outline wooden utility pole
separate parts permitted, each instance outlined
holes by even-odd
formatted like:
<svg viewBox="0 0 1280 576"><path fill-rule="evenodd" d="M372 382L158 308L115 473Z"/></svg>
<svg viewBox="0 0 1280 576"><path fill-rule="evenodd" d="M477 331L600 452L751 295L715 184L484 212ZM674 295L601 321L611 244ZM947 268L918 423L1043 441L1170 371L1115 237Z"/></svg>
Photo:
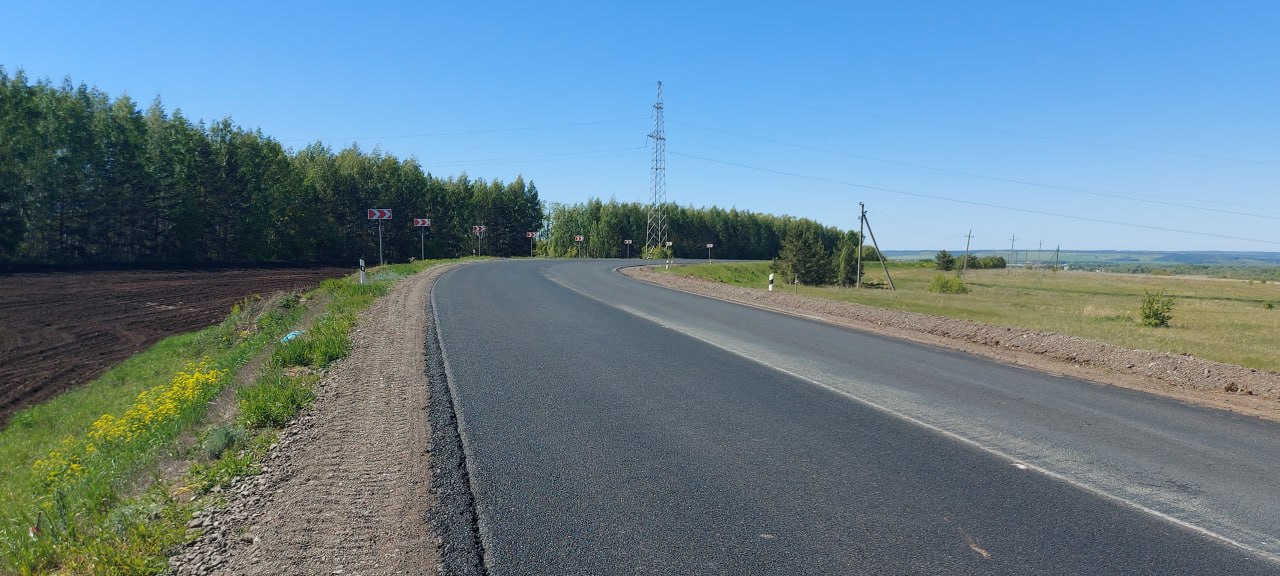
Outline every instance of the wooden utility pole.
<svg viewBox="0 0 1280 576"><path fill-rule="evenodd" d="M972 230L971 228L966 236L966 245L964 258L962 261L962 265L958 272L958 277L962 277L966 267L969 257L970 247L970 243L972 236Z"/></svg>
<svg viewBox="0 0 1280 576"><path fill-rule="evenodd" d="M857 252L856 279L856 288L861 288L862 284L862 255L865 237L863 229L865 218L865 207L864 203L860 202L859 232Z"/></svg>
<svg viewBox="0 0 1280 576"><path fill-rule="evenodd" d="M890 274L887 268L886 258L883 253L879 248L875 238L874 233L865 212L865 208L863 208L862 221L865 225L867 231L870 235L873 242L873 246L875 247L891 290L896 290Z"/></svg>
<svg viewBox="0 0 1280 576"><path fill-rule="evenodd" d="M1016 261L1016 254L1015 249L1016 235L1011 235L1011 243L1010 260L1007 264L1007 273L1011 273L1011 270Z"/></svg>

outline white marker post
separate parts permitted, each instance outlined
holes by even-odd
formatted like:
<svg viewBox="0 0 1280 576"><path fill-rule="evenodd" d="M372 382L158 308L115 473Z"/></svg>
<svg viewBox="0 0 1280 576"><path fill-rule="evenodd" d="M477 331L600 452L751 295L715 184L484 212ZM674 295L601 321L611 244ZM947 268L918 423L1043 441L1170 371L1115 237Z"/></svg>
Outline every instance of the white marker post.
<svg viewBox="0 0 1280 576"><path fill-rule="evenodd" d="M365 262L362 258L359 261L359 274L360 284L364 285L366 280L365 269Z"/></svg>
<svg viewBox="0 0 1280 576"><path fill-rule="evenodd" d="M768 282L768 291L770 292L774 291L774 273L770 273L769 275Z"/></svg>
<svg viewBox="0 0 1280 576"><path fill-rule="evenodd" d="M671 261L670 253L666 262L666 269L669 269L672 259ZM666 247L669 248L673 245L673 242L669 241L668 240L665 244Z"/></svg>

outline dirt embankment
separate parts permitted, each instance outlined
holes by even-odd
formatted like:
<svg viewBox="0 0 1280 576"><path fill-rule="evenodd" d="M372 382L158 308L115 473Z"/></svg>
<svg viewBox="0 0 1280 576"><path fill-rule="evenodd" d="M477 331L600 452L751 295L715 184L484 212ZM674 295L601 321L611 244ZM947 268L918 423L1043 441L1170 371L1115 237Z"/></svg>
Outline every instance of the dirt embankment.
<svg viewBox="0 0 1280 576"><path fill-rule="evenodd" d="M317 401L283 432L277 446L271 450L261 475L243 478L223 492L227 505L198 515L188 526L204 533L169 562L176 575L436 574L439 570L439 545L427 513L436 506L431 483L432 459L425 358L426 304L433 281L451 266L440 266L401 280L386 297L380 299L361 315L353 335L351 355L333 365L317 387Z"/></svg>
<svg viewBox="0 0 1280 576"><path fill-rule="evenodd" d="M1105 343L1060 334L1012 328L797 295L740 287L686 276L658 273L643 267L621 269L627 275L667 287L780 312L806 316L826 322L963 351L1056 374L1067 375L1109 385L1140 390L1280 422L1280 374L1195 358L1190 356L1129 349Z"/></svg>

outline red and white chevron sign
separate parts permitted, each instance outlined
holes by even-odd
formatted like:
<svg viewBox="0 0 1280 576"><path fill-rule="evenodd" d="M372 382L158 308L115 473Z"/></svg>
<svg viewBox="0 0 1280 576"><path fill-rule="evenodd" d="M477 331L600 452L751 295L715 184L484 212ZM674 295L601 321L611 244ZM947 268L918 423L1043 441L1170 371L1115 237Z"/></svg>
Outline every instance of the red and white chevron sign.
<svg viewBox="0 0 1280 576"><path fill-rule="evenodd" d="M481 225L477 225L472 227L472 229L473 233L478 234L482 233L486 231L486 226Z"/></svg>
<svg viewBox="0 0 1280 576"><path fill-rule="evenodd" d="M526 237L529 238L534 238L536 235L536 233L531 231L527 232L526 233Z"/></svg>
<svg viewBox="0 0 1280 576"><path fill-rule="evenodd" d="M584 236L582 235L575 235L574 240L575 238L575 242L580 242L584 241Z"/></svg>
<svg viewBox="0 0 1280 576"><path fill-rule="evenodd" d="M392 211L389 209L367 209L368 219L375 220L392 219Z"/></svg>
<svg viewBox="0 0 1280 576"><path fill-rule="evenodd" d="M428 218L413 218L413 226L431 226L431 220Z"/></svg>

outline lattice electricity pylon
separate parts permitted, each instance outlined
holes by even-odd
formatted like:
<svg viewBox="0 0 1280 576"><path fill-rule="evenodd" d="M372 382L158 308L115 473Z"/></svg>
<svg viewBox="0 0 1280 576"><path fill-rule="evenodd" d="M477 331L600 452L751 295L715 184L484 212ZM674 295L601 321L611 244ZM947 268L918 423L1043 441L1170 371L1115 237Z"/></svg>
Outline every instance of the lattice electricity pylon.
<svg viewBox="0 0 1280 576"><path fill-rule="evenodd" d="M662 81L657 83L657 98L653 108L654 128L649 137L653 139L653 150L651 174L651 188L646 239L646 247L664 247L667 237L666 224L663 212L666 201L665 180L665 139L662 94Z"/></svg>

